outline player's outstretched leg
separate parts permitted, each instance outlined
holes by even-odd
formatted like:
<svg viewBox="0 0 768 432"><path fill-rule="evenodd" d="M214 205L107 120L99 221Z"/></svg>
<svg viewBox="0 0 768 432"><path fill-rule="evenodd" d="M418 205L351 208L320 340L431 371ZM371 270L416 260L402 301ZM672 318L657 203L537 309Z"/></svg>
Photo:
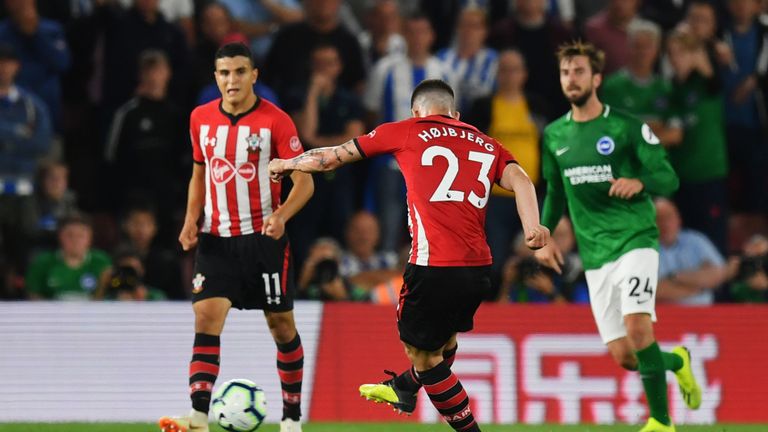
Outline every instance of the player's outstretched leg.
<svg viewBox="0 0 768 432"><path fill-rule="evenodd" d="M208 414L213 387L219 372L220 352L220 336L201 333L195 333L193 353L189 369L189 377L190 395L193 408L188 416L176 417L162 417L159 423L162 432L205 432L209 431L208 422Z"/></svg>
<svg viewBox="0 0 768 432"><path fill-rule="evenodd" d="M458 378L450 369L444 361L431 369L424 371L418 371L418 376L424 388L432 403L447 422L454 430L466 432L479 432L480 429L475 420L469 405L469 398Z"/></svg>
<svg viewBox="0 0 768 432"><path fill-rule="evenodd" d="M359 387L361 396L378 403L389 403L397 412L409 415L412 414L415 409L417 394L422 385L412 366L411 368L397 375L389 370L384 372L392 376L392 378L377 384L364 384ZM442 354L445 363L449 368L453 364L458 347L458 345L454 345L452 348L444 350Z"/></svg>
<svg viewBox="0 0 768 432"><path fill-rule="evenodd" d="M303 378L303 367L304 357L303 348L299 334L296 331L296 335L290 342L284 343L276 342L277 348L277 368L281 384L283 400L283 416L280 428L280 432L301 432L301 425L300 421L301 413L301 393Z"/></svg>
<svg viewBox="0 0 768 432"><path fill-rule="evenodd" d="M670 368L675 374L683 400L690 409L697 409L701 406L702 398L701 389L696 380L691 367L691 355L689 350L683 346L678 346L672 349L671 355L678 356L681 360L678 367L673 367L678 365L676 364Z"/></svg>
<svg viewBox="0 0 768 432"><path fill-rule="evenodd" d="M646 395L650 412L650 418L648 424L641 430L644 432L663 432L674 431L674 427L669 416L668 405L666 375L666 366L664 361L664 357L657 343L655 341L646 347L637 351L638 368Z"/></svg>
<svg viewBox="0 0 768 432"><path fill-rule="evenodd" d="M416 393L421 386L412 369L398 376L395 372L385 370L385 372L393 377L378 384L364 384L359 387L360 395L368 400L378 403L386 403L390 405L398 412L410 415L415 409L417 397Z"/></svg>

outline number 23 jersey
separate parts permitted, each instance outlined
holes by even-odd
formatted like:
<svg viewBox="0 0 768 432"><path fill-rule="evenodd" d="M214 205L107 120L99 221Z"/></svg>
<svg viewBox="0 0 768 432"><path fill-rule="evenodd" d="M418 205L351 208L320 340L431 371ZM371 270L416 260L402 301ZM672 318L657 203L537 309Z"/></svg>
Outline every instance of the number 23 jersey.
<svg viewBox="0 0 768 432"><path fill-rule="evenodd" d="M384 154L393 154L405 179L407 191L408 221L412 242L409 262L416 265L429 266L479 266L491 264L492 260L485 234L486 209L492 184L499 181L506 166L516 160L496 140L478 131L475 127L443 115L434 115L421 118L413 118L397 122L383 124L368 134L355 139L355 143L363 156L368 157Z"/></svg>

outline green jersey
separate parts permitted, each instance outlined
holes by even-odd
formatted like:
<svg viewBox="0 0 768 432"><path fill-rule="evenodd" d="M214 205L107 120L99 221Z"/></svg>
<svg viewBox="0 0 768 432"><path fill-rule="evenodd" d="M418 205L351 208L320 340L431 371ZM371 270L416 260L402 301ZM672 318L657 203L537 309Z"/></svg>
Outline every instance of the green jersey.
<svg viewBox="0 0 768 432"><path fill-rule="evenodd" d="M666 122L670 117L670 95L672 90L670 82L656 75L645 81L640 81L632 76L625 68L607 77L604 83L600 86L601 92L600 100L612 107L621 109L634 115L645 121L653 120Z"/></svg>
<svg viewBox="0 0 768 432"><path fill-rule="evenodd" d="M31 264L26 276L26 286L28 291L47 299L89 299L98 287L99 279L102 273L111 266L111 260L107 254L98 250L91 250L87 255L83 263L78 268L72 268L67 265L58 251L41 253Z"/></svg>
<svg viewBox="0 0 768 432"><path fill-rule="evenodd" d="M712 88L714 84L698 74L694 74L685 81L676 85L673 91L671 101L674 109L684 124L684 136L682 144L669 149L670 160L681 180L688 182L699 182L725 178L728 173L728 163L724 119L725 118L723 97L721 93Z"/></svg>
<svg viewBox="0 0 768 432"><path fill-rule="evenodd" d="M547 182L547 193L542 214L542 224L553 231L562 214L566 200L585 269L596 269L630 251L639 248L658 248L658 231L655 220L655 211L651 195L668 195L678 187L678 179L667 158L666 152L648 125L634 117L604 105L602 114L586 123L572 120L571 111L545 128L542 167L543 175ZM637 178L645 185L641 192L629 200L609 196L610 180L620 178Z"/></svg>

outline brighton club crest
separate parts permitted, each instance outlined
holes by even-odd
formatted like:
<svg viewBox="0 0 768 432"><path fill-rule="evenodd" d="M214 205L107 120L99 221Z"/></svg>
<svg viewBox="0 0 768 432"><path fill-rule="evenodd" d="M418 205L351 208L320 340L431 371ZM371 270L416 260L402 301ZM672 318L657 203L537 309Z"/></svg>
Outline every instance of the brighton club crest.
<svg viewBox="0 0 768 432"><path fill-rule="evenodd" d="M248 146L247 152L254 153L259 151L263 142L263 138L257 135L258 134L253 134L246 138L245 140Z"/></svg>

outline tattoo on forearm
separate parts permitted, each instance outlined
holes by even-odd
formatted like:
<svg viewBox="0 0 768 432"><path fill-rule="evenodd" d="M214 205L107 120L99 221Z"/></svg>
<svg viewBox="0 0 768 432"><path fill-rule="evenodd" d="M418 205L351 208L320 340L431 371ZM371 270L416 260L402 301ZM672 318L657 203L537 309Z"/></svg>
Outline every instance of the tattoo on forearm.
<svg viewBox="0 0 768 432"><path fill-rule="evenodd" d="M348 156L354 156L353 152L347 147L349 144L350 143L345 143L342 147L346 152Z"/></svg>
<svg viewBox="0 0 768 432"><path fill-rule="evenodd" d="M337 160L339 163L343 163L341 157L338 152L338 147L337 147L333 149L334 155L335 155Z"/></svg>
<svg viewBox="0 0 768 432"><path fill-rule="evenodd" d="M302 170L298 166L302 164L306 165L308 164L310 169L316 168L318 164L321 169L328 167L328 162L325 156L325 149L314 149L308 151L301 155L291 159L291 169L295 169Z"/></svg>

